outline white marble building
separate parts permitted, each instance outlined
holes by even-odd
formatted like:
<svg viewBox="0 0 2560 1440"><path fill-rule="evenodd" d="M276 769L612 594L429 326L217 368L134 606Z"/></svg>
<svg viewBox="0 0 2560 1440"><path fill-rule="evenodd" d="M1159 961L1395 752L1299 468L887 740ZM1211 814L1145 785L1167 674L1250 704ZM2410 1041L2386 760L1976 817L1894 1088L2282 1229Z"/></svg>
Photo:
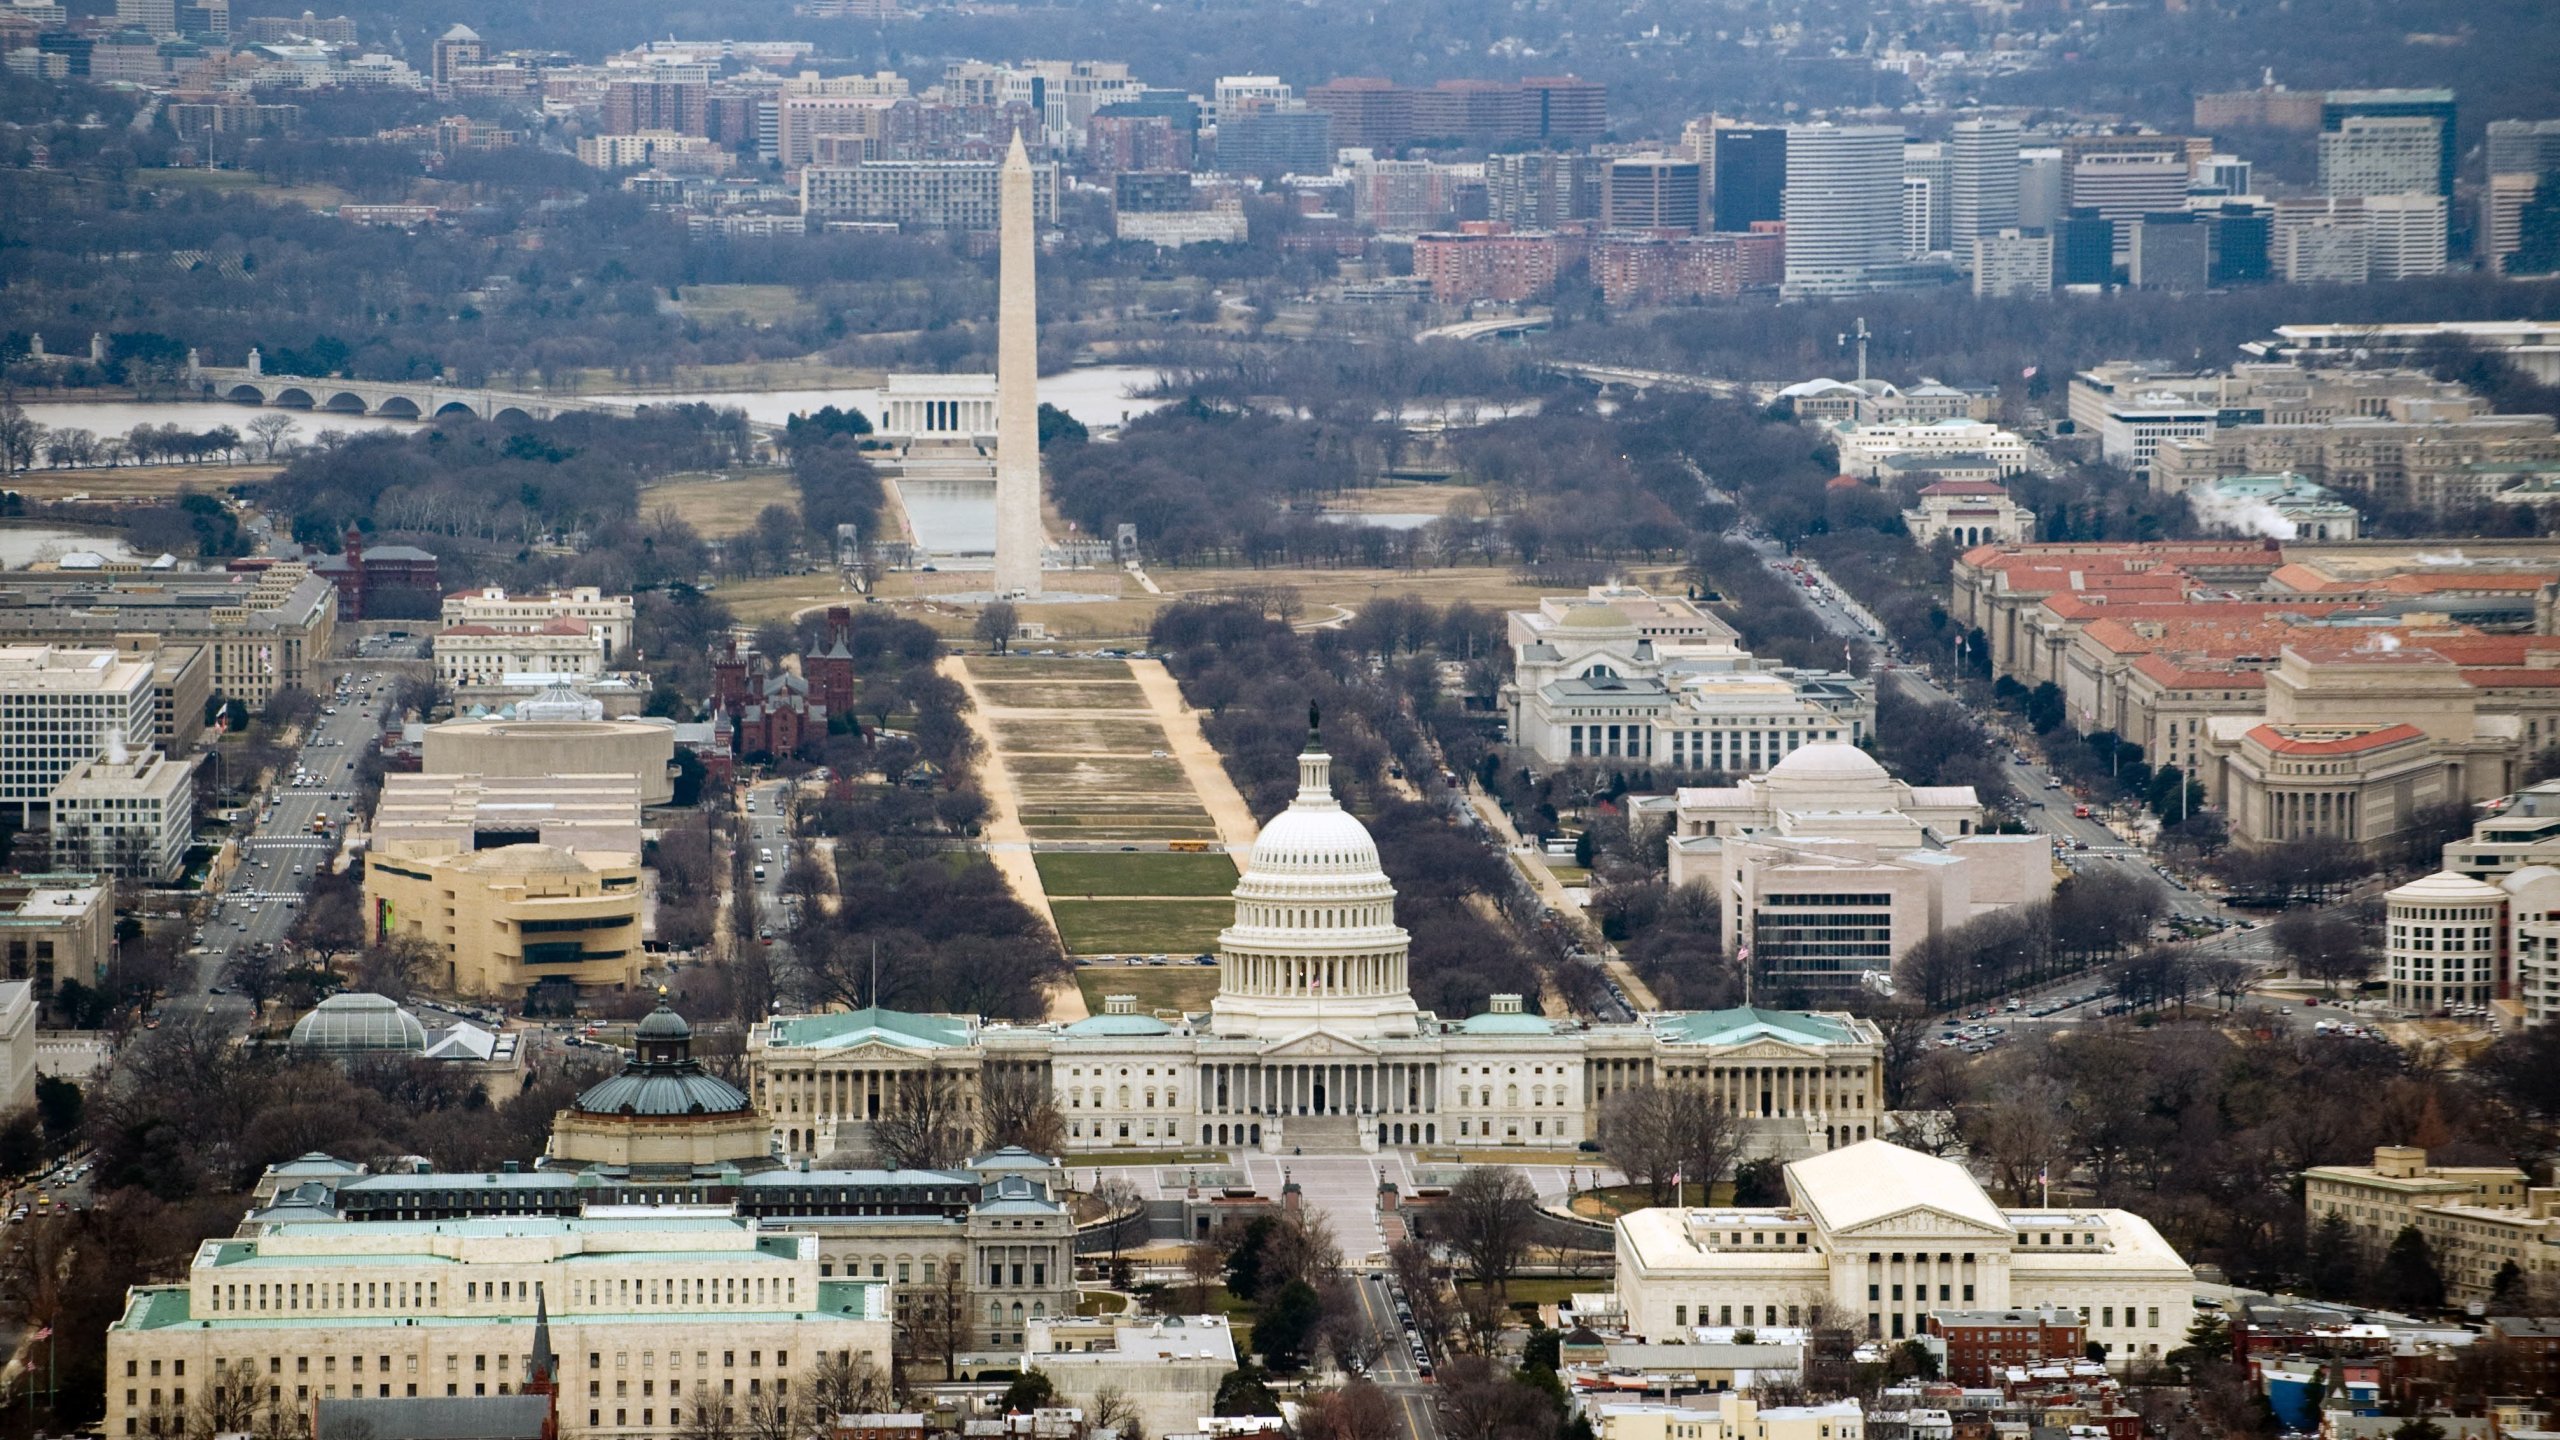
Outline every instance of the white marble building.
<svg viewBox="0 0 2560 1440"><path fill-rule="evenodd" d="M1596 586L1580 597L1543 597L1538 608L1508 616L1516 670L1501 694L1513 744L1552 764L1629 759L1651 766L1739 771L1773 761L1797 746L1827 740L1854 743L1868 738L1875 718L1874 681L1837 672L1800 671L1757 659L1739 647L1737 633L1696 601L1616 586Z"/></svg>
<svg viewBox="0 0 2560 1440"><path fill-rule="evenodd" d="M1729 787L1684 787L1676 792L1668 874L1673 885L1701 883L1712 889L1727 920L1727 953L1749 955L1759 994L1781 1000L1798 991L1814 997L1854 989L1871 973L1889 973L1895 960L1920 939L1997 910L2049 900L2055 882L2048 840L2041 836L1985 834L1983 807L1970 786L1913 786L1895 779L1871 755L1852 745L1825 742L1797 748L1765 770Z"/></svg>
<svg viewBox="0 0 2560 1440"><path fill-rule="evenodd" d="M1301 757L1301 788L1290 807L1264 827L1236 889L1236 921L1221 935L1221 988L1207 1014L1139 1014L1123 997L1092 1018L1065 1024L1018 1025L873 1010L778 1018L756 1027L749 1039L750 1092L787 1156L822 1155L941 1076L975 1093L982 1080L1027 1075L1049 1088L1066 1120L1070 1153L1186 1146L1322 1154L1417 1145L1570 1149L1595 1135L1600 1105L1620 1088L1650 1083L1710 1085L1746 1116L1756 1154L1805 1155L1874 1134L1881 1108L1880 1038L1873 1024L1844 1014L1740 1010L1647 1015L1635 1024L1597 1025L1528 1013L1517 996L1496 996L1488 1013L1449 1021L1416 1007L1407 979L1408 934L1394 922L1394 894L1367 829L1334 800L1327 755L1313 748Z"/></svg>
<svg viewBox="0 0 2560 1440"><path fill-rule="evenodd" d="M1993 1310L2051 1305L2076 1311L2113 1366L2157 1358L2181 1344L2193 1314L2194 1272L2148 1221L2129 1211L2072 1207L2006 1208L1996 1205L1962 1165L1872 1139L1785 1166L1789 1203L1766 1208L1656 1208L1630 1213L1616 1221L1617 1293L1631 1332L1680 1339L1696 1326L1808 1325L1817 1309L1868 1338L1891 1341L1923 1334L1927 1314L1943 1309Z"/></svg>

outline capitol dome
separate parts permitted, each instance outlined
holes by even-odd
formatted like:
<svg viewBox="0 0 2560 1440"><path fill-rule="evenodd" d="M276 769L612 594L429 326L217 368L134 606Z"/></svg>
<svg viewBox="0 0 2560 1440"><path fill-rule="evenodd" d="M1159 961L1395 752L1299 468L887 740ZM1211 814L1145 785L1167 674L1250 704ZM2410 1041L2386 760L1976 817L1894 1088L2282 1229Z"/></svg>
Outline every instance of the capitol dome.
<svg viewBox="0 0 2560 1440"><path fill-rule="evenodd" d="M1407 977L1408 934L1395 923L1395 893L1367 827L1341 807L1331 788L1330 760L1311 732L1309 747L1300 757L1301 785L1290 806L1262 828L1234 892L1235 922L1220 934L1221 987L1211 1012L1219 1034L1280 1036L1322 1027L1348 1034L1414 1034L1419 1024Z"/></svg>
<svg viewBox="0 0 2560 1440"><path fill-rule="evenodd" d="M1864 750L1854 745L1840 742L1822 742L1802 746L1789 753L1767 772L1768 779L1825 785L1864 784L1889 780L1890 776L1882 764Z"/></svg>

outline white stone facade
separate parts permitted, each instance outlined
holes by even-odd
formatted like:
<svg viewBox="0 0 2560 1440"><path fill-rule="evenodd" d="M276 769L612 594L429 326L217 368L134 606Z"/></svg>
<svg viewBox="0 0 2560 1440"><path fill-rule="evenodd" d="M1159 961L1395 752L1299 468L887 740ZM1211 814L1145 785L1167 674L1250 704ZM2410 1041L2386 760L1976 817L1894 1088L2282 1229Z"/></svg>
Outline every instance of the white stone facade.
<svg viewBox="0 0 2560 1440"><path fill-rule="evenodd" d="M1992 912L2050 899L2054 876L2043 836L1982 834L1983 809L1971 787L1914 787L1895 780L1869 755L1851 745L1827 743L1802 748L1733 788L1682 788L1676 795L1668 874L1673 885L1705 884L1727 918L1727 952L1748 957L1762 994L1783 1000L1793 990L1819 995L1855 989L1869 973L1889 974L1894 961L1919 940Z"/></svg>
<svg viewBox="0 0 2560 1440"><path fill-rule="evenodd" d="M531 629L506 629L483 624L450 625L438 632L432 641L438 680L457 689L501 687L513 676L535 675L595 680L604 673L606 647L600 636L582 619L554 618Z"/></svg>
<svg viewBox="0 0 2560 1440"><path fill-rule="evenodd" d="M1864 425L1841 430L1837 437L1840 471L1871 480L1885 474L1888 460L1897 456L1983 455L1998 465L2003 475L2018 473L2027 466L2026 443L2016 434L1987 423L1968 419L1947 418L1924 423Z"/></svg>
<svg viewBox="0 0 2560 1440"><path fill-rule="evenodd" d="M1546 597L1537 609L1511 613L1509 630L1515 653L1514 674L1501 693L1513 744L1552 765L1623 759L1684 769L1739 770L1806 744L1832 740L1854 743L1868 738L1874 722L1874 682L1840 673L1798 671L1761 662L1737 646L1735 631L1697 602L1604 585L1580 597Z"/></svg>
<svg viewBox="0 0 2560 1440"><path fill-rule="evenodd" d="M2078 1313L2112 1365L2155 1359L2181 1344L2192 1315L2193 1271L2145 1219L2128 1211L2078 1208L2003 1209L1959 1164L1871 1140L1786 1166L1788 1205L1766 1208L1648 1209L1624 1216L1616 1223L1617 1293L1631 1331L1651 1337L1685 1338L1693 1326L1807 1324L1816 1307L1868 1338L1890 1341L1918 1336L1933 1310L2058 1306Z"/></svg>
<svg viewBox="0 0 2560 1440"><path fill-rule="evenodd" d="M786 1156L827 1153L843 1128L889 1114L904 1090L938 1075L975 1093L983 1077L1027 1076L1048 1087L1066 1118L1069 1153L1187 1146L1333 1154L1442 1143L1569 1150L1595 1135L1600 1105L1619 1089L1658 1082L1716 1087L1747 1120L1755 1153L1800 1156L1873 1134L1881 1108L1881 1037L1870 1023L1847 1015L1740 1010L1649 1015L1634 1025L1588 1025L1526 1013L1517 996L1496 996L1490 1012L1451 1022L1416 1007L1406 981L1407 934L1393 922L1393 895L1367 830L1331 798L1328 756L1308 751L1296 801L1264 829L1236 891L1236 922L1221 935L1221 988L1207 1014L1142 1014L1120 999L1092 1018L1064 1025L980 1025L973 1020L872 1010L775 1019L749 1035L750 1092Z"/></svg>
<svg viewBox="0 0 2560 1440"><path fill-rule="evenodd" d="M479 626L500 631L527 633L539 631L552 620L573 619L585 622L588 633L599 647L599 661L608 668L628 658L632 647L636 610L633 596L605 594L599 587L585 586L539 594L513 595L496 586L445 596L440 610L444 626Z"/></svg>
<svg viewBox="0 0 2560 1440"><path fill-rule="evenodd" d="M57 871L103 873L148 883L172 882L182 872L193 834L195 793L193 761L174 761L154 750L135 755L113 754L91 760L69 774L55 787L51 799L51 860Z"/></svg>
<svg viewBox="0 0 2560 1440"><path fill-rule="evenodd" d="M215 1384L253 1384L260 1414L293 1414L324 1398L481 1396L511 1393L524 1385L539 1312L547 1314L548 1343L557 1356L562 1427L581 1434L666 1437L683 1433L692 1406L717 1394L740 1404L798 1387L822 1358L866 1359L885 1370L893 1349L887 1286L874 1281L821 1279L816 1236L776 1233L734 1216L640 1209L610 1217L277 1223L252 1236L205 1240L182 1283L134 1287L108 1336L107 1435L188 1433L191 1398Z"/></svg>
<svg viewBox="0 0 2560 1440"><path fill-rule="evenodd" d="M155 709L152 662L109 649L77 649L38 644L0 646L0 804L15 805L23 816L47 806L55 788L67 774L119 744L135 752L151 749Z"/></svg>

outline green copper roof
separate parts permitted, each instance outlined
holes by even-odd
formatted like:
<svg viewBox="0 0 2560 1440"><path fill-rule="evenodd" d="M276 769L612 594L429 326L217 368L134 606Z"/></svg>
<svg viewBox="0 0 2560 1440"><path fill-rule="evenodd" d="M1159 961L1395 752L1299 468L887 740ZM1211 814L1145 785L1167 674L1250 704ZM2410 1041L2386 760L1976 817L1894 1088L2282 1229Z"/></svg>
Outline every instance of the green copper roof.
<svg viewBox="0 0 2560 1440"><path fill-rule="evenodd" d="M120 1325L125 1330L150 1330L187 1323L190 1319L191 1295L186 1285L135 1288L130 1295L129 1308Z"/></svg>
<svg viewBox="0 0 2560 1440"><path fill-rule="evenodd" d="M1457 1027L1461 1033L1471 1035L1548 1035L1554 1033L1554 1024L1545 1017L1523 1013L1496 1013L1488 1012L1469 1017Z"/></svg>
<svg viewBox="0 0 2560 1440"><path fill-rule="evenodd" d="M1851 1028L1827 1017L1811 1013L1739 1007L1724 1010L1665 1013L1654 1018L1654 1027L1670 1044L1731 1045L1766 1038L1797 1045L1822 1046L1856 1043L1859 1038Z"/></svg>
<svg viewBox="0 0 2560 1440"><path fill-rule="evenodd" d="M857 1010L777 1019L771 1022L769 1044L776 1047L842 1049L876 1041L896 1048L920 1050L962 1048L969 1044L968 1025L956 1017L918 1014L873 1007Z"/></svg>

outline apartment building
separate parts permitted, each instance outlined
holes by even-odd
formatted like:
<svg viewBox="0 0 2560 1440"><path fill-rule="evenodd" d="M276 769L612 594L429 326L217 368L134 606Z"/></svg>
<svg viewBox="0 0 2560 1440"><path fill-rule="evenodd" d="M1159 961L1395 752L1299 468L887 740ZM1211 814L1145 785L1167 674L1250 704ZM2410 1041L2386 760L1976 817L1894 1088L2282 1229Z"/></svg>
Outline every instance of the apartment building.
<svg viewBox="0 0 2560 1440"><path fill-rule="evenodd" d="M2540 1209L2548 1226L2547 1204L2536 1203L2541 1197L2560 1193L2534 1191L2526 1174L2513 1166L2441 1166L2430 1163L2427 1150L2416 1146L2379 1146L2370 1165L2318 1165L2303 1171L2306 1220L2315 1226L2333 1215L2346 1223L2355 1237L2377 1255L2405 1229L2415 1227L2427 1234L2427 1212L2446 1210L2529 1219ZM2447 1274L2450 1298L2486 1298L2488 1276Z"/></svg>
<svg viewBox="0 0 2560 1440"><path fill-rule="evenodd" d="M1000 162L995 160L871 160L848 166L808 165L802 172L802 215L815 220L861 220L891 222L910 228L985 231L996 229L1000 208ZM1038 224L1055 224L1059 169L1053 161L1033 164L1034 209Z"/></svg>

